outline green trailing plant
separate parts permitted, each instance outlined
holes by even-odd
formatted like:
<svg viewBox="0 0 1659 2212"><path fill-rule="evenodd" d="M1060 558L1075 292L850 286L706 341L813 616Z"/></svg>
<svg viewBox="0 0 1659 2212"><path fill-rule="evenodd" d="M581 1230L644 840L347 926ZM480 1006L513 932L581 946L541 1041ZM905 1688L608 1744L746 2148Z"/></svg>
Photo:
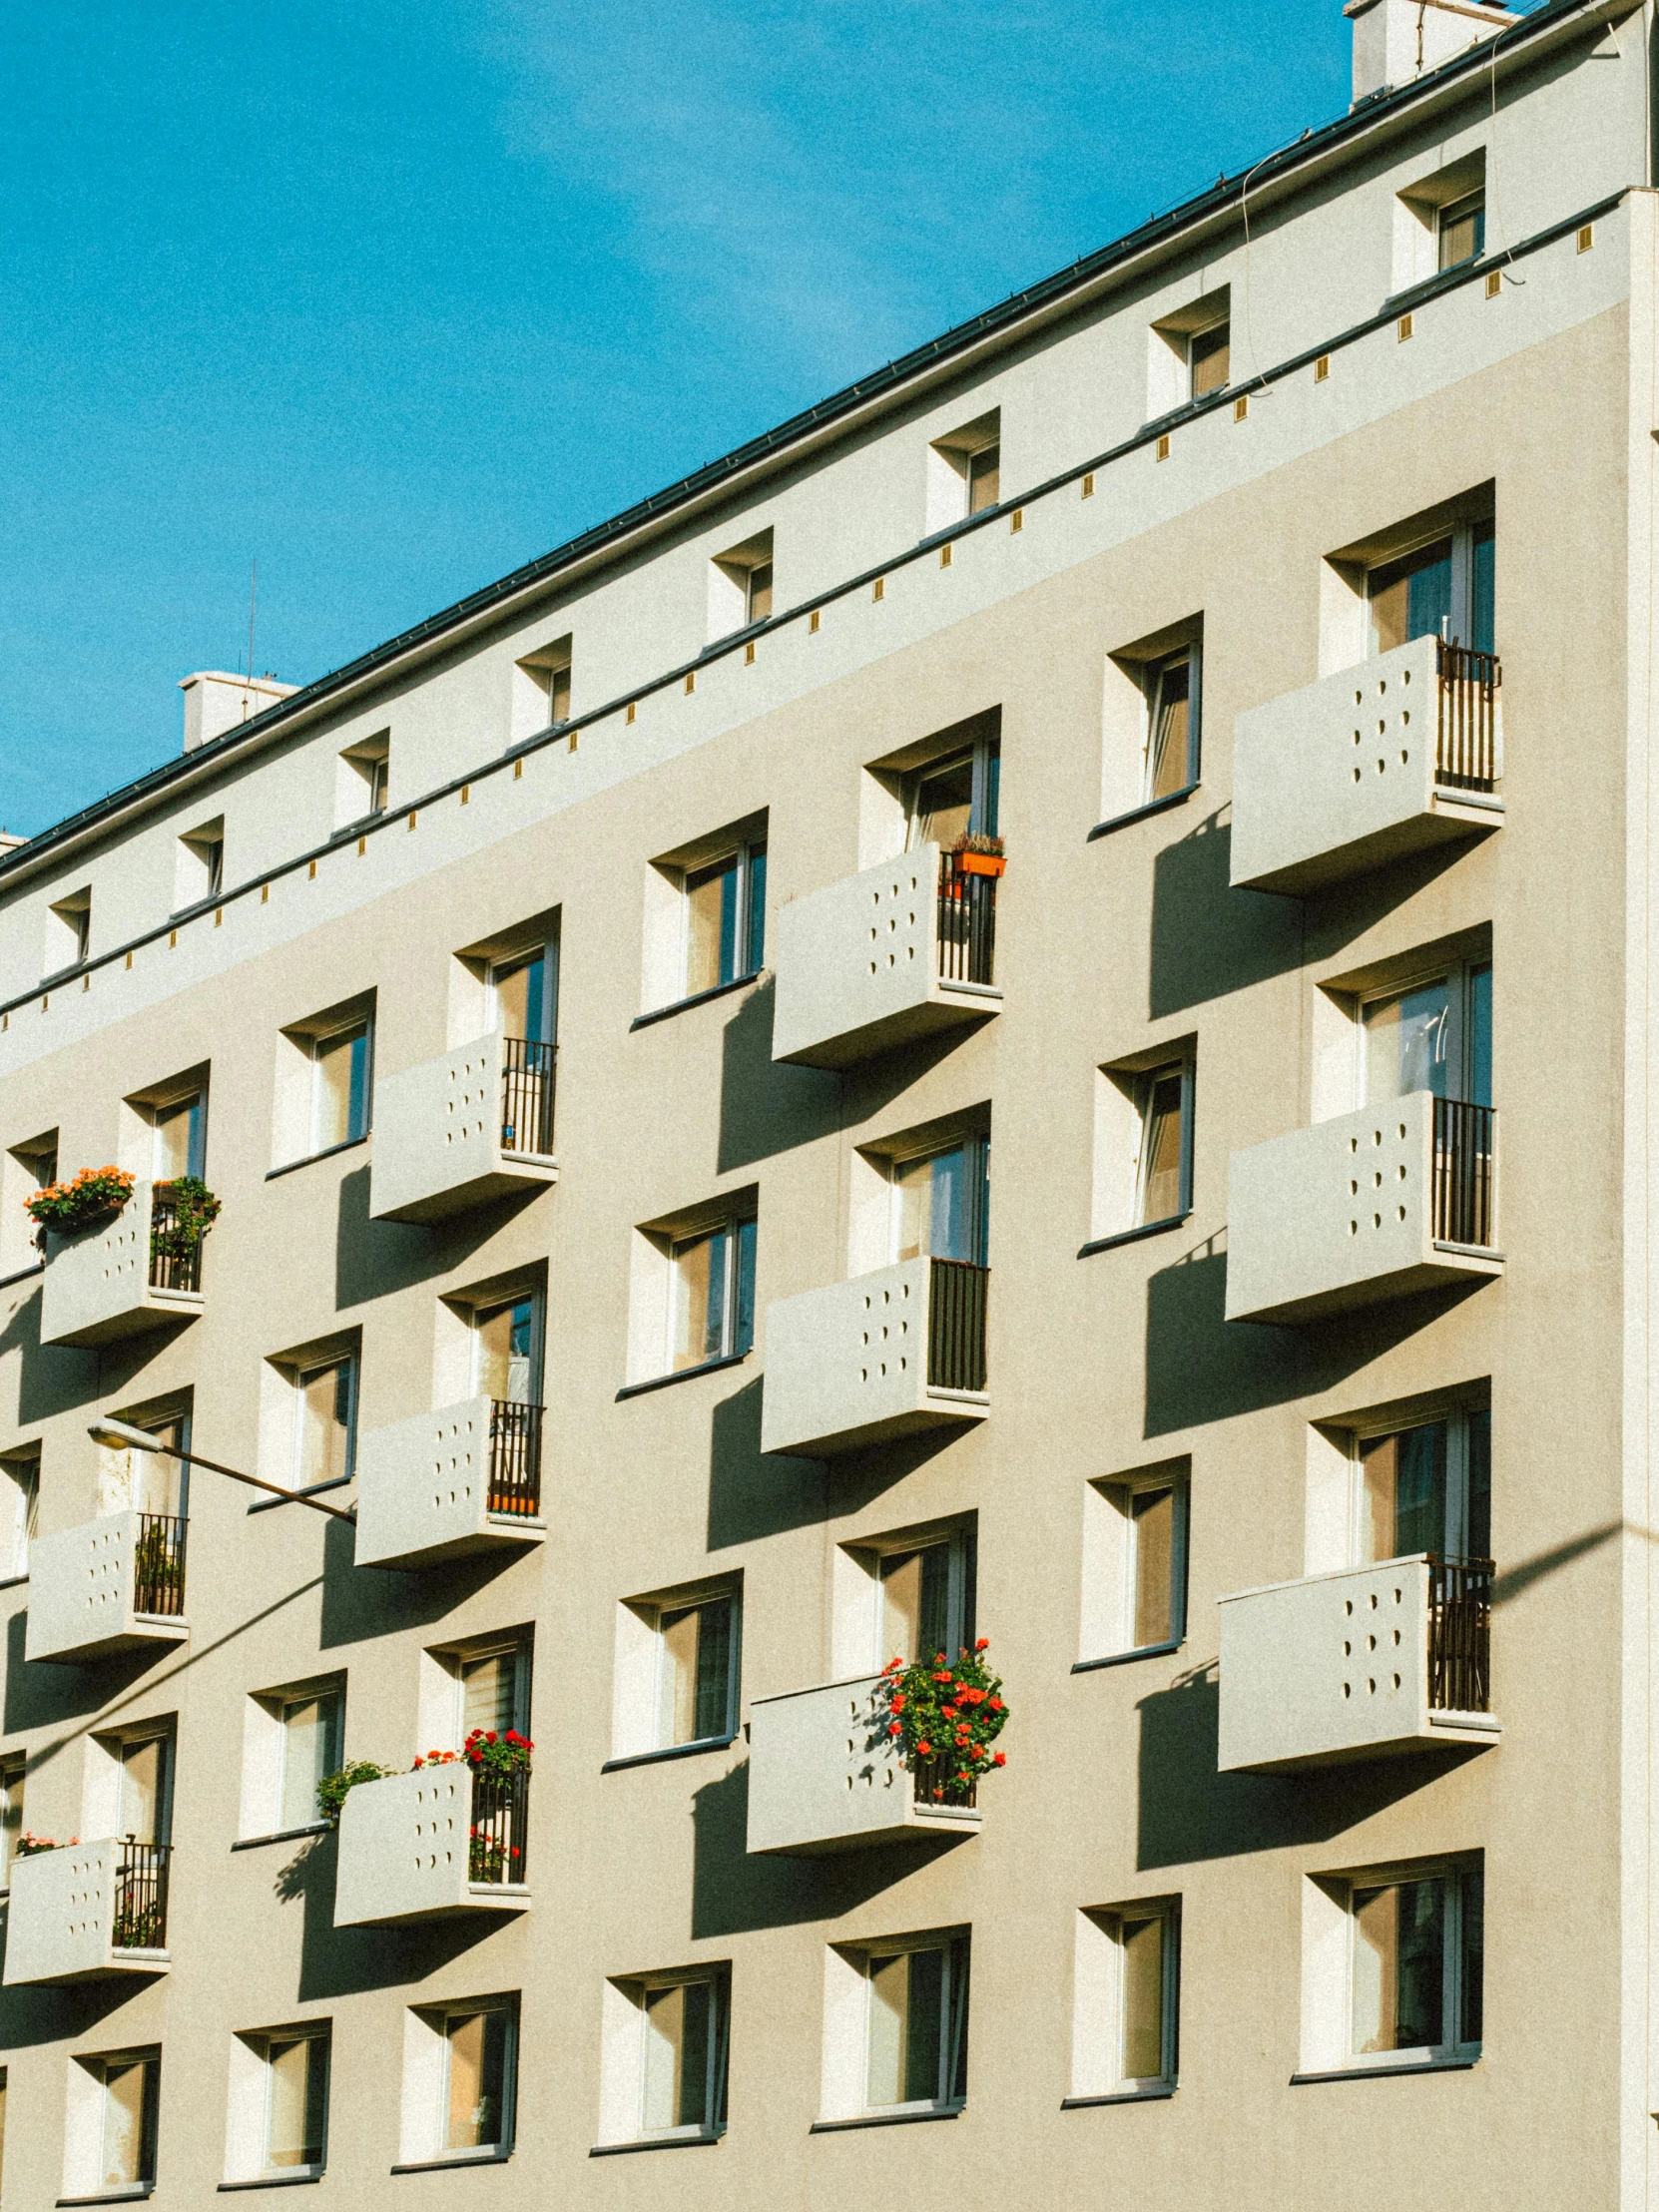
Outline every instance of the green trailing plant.
<svg viewBox="0 0 1659 2212"><path fill-rule="evenodd" d="M84 1169L68 1181L46 1185L31 1194L23 1203L37 1227L37 1243L47 1230L64 1237L118 1214L133 1196L136 1181L132 1174L113 1165Z"/></svg>
<svg viewBox="0 0 1659 2212"><path fill-rule="evenodd" d="M151 1526L140 1534L134 1548L135 1580L152 1592L183 1590L184 1562L170 1540L169 1528L162 1526Z"/></svg>
<svg viewBox="0 0 1659 2212"><path fill-rule="evenodd" d="M152 1224L152 1253L179 1262L191 1261L199 1253L202 1242L220 1215L223 1204L199 1177L185 1176L155 1185L154 1200L169 1209L167 1219Z"/></svg>
<svg viewBox="0 0 1659 2212"><path fill-rule="evenodd" d="M330 1828L337 1828L344 1799L353 1787L392 1776L397 1771L369 1760L349 1763L318 1781L316 1792L317 1816Z"/></svg>
<svg viewBox="0 0 1659 2212"><path fill-rule="evenodd" d="M875 1725L894 1745L913 1778L917 1801L952 1806L971 1805L979 1778L1005 1764L1005 1754L992 1748L1008 1719L1001 1680L983 1659L989 1640L980 1638L971 1651L963 1647L953 1666L942 1653L908 1664L895 1658L884 1668L875 1693Z"/></svg>

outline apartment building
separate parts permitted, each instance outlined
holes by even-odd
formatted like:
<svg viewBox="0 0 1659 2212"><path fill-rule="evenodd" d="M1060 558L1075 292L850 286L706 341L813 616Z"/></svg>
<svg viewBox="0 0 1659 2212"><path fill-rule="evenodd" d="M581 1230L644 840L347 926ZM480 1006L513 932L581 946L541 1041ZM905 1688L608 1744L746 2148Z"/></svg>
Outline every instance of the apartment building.
<svg viewBox="0 0 1659 2212"><path fill-rule="evenodd" d="M199 674L178 760L0 855L0 1497L5 1552L0 2201L12 2208L309 2183L351 2206L1118 2204L1136 2209L1655 2205L1651 1229L1653 489L1659 398L1649 6L1555 0L1523 16L1448 0L1332 2L1354 47L1355 105L1280 153L326 678L293 690ZM1006 1698L1005 1765L965 1789L889 1729L881 1669L981 1643Z"/></svg>

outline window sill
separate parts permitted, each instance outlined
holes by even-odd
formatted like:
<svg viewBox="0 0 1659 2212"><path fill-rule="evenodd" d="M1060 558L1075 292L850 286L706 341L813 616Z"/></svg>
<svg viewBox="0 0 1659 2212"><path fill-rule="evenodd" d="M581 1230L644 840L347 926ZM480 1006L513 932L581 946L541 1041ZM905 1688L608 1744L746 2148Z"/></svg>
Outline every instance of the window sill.
<svg viewBox="0 0 1659 2212"><path fill-rule="evenodd" d="M329 1833L329 1823L319 1821L299 1827L234 1840L230 1846L231 1852L240 1852L303 1839ZM253 2184L238 2183L234 2186L245 2186Z"/></svg>
<svg viewBox="0 0 1659 2212"><path fill-rule="evenodd" d="M690 1368L622 1386L616 1393L617 1402L741 1364L751 1356L752 1347L742 1352L725 1355Z"/></svg>
<svg viewBox="0 0 1659 2212"><path fill-rule="evenodd" d="M1122 1666L1135 1662L1175 1654L1183 1648L1185 1637L1080 1661L1073 1664L1070 1671L1074 1674Z"/></svg>
<svg viewBox="0 0 1659 2212"><path fill-rule="evenodd" d="M54 2201L57 2207L91 2206L147 2199L154 2193L154 2181L134 2186L101 2191L85 2195L62 2197Z"/></svg>
<svg viewBox="0 0 1659 2212"><path fill-rule="evenodd" d="M811 2124L810 2133L836 2132L867 2128L955 2119L960 2116L964 2106L956 2104L917 2110L867 2114L845 2119L816 2121Z"/></svg>
<svg viewBox="0 0 1659 2212"><path fill-rule="evenodd" d="M630 1030L634 1031L672 1017L690 1009L734 992L758 981L766 970L757 969L724 983L639 1014L630 1022Z"/></svg>
<svg viewBox="0 0 1659 2212"><path fill-rule="evenodd" d="M44 1256L0 1276L0 1290L44 1272L45 1264Z"/></svg>
<svg viewBox="0 0 1659 2212"><path fill-rule="evenodd" d="M251 1502L246 1510L251 1514L276 1509L289 1502L314 1496L323 1492L351 1485L355 1478L354 1473L336 1477L290 1492L287 1496L268 1496Z"/></svg>
<svg viewBox="0 0 1659 2212"><path fill-rule="evenodd" d="M507 2163L512 2158L512 2146L472 2152L462 2151L426 2160L395 2163L388 2171L394 2175L442 2171L457 2168L484 2166Z"/></svg>
<svg viewBox="0 0 1659 2212"><path fill-rule="evenodd" d="M1182 806L1199 791L1200 785L1195 781L1176 792L1143 804L1125 813L1097 824L1087 834L1086 841L1093 841L1139 822Z"/></svg>
<svg viewBox="0 0 1659 2212"><path fill-rule="evenodd" d="M1479 2053L1472 2056L1439 2057L1399 2063L1369 2066L1354 2066L1296 2073L1291 2076L1291 2085L1307 2085L1329 2082L1347 2082L1448 2071L1468 2071L1479 2063Z"/></svg>
<svg viewBox="0 0 1659 2212"><path fill-rule="evenodd" d="M324 2169L311 2168L296 2173L220 2182L216 2187L219 2193L267 2189L319 2183L323 2179Z"/></svg>
<svg viewBox="0 0 1659 2212"><path fill-rule="evenodd" d="M674 1760L725 1749L737 1740L737 1731L729 1734L696 1740L687 1743L641 1753L616 1757L603 1763L600 1773L609 1773Z"/></svg>
<svg viewBox="0 0 1659 2212"><path fill-rule="evenodd" d="M319 1151L282 1164L266 1172L266 1181L275 1180L320 1161L328 1159L368 1142L369 1132L365 1131L362 1135L348 1139Z"/></svg>
<svg viewBox="0 0 1659 2212"><path fill-rule="evenodd" d="M1174 1215L1099 1239L1089 1241L1079 1249L1077 1257L1081 1259L1124 1246L1182 1227L1190 1220L1192 1208L1188 1208Z"/></svg>
<svg viewBox="0 0 1659 2212"><path fill-rule="evenodd" d="M596 2145L590 2148L589 2157L621 2155L684 2147L703 2147L718 2144L722 2139L725 2129L700 2129L682 2133Z"/></svg>
<svg viewBox="0 0 1659 2212"><path fill-rule="evenodd" d="M1171 2082L1102 2094L1064 2098L1060 2107L1063 2111L1133 2103L1145 2101L1166 2101L1177 2095L1178 2084Z"/></svg>

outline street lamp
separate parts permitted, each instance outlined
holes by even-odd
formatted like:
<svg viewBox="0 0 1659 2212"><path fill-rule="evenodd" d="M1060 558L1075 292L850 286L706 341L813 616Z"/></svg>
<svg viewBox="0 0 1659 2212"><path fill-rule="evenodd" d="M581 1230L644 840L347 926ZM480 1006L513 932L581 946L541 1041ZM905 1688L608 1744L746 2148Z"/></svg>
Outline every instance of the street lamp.
<svg viewBox="0 0 1659 2212"><path fill-rule="evenodd" d="M303 1504L329 1516L354 1524L355 1510L332 1506L302 1492L296 1492L188 1451L181 1451L150 1431L116 1418L106 1417L89 1424L88 1434L97 1442L117 1448L129 1448L161 1453L186 1463L201 1466L283 1499Z"/></svg>

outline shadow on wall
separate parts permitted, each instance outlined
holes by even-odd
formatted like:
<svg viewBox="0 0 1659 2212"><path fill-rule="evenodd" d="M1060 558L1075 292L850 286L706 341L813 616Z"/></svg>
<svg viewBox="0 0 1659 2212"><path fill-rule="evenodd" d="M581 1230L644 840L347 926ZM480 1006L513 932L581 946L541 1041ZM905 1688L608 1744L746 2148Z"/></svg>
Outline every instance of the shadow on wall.
<svg viewBox="0 0 1659 2212"><path fill-rule="evenodd" d="M527 1557L524 1551L502 1547L414 1571L353 1565L354 1529L343 1523L329 1520L324 1531L319 1643L321 1649L404 1632L442 1619L490 1582Z"/></svg>
<svg viewBox="0 0 1659 2212"><path fill-rule="evenodd" d="M1227 1256L1215 1236L1148 1280L1145 1347L1146 1382L1145 1436L1152 1437L1261 1409L1335 1385L1486 1286L1477 1279L1334 1316L1303 1330L1225 1320Z"/></svg>
<svg viewBox="0 0 1659 2212"><path fill-rule="evenodd" d="M840 1079L832 1072L777 1062L772 1058L776 986L770 976L746 995L723 1031L718 1166L723 1173L836 1132L840 1122Z"/></svg>
<svg viewBox="0 0 1659 2212"><path fill-rule="evenodd" d="M0 1324L0 1360L14 1353L19 1361L18 1424L26 1427L63 1411L96 1401L99 1384L98 1356L91 1351L40 1344L42 1285L37 1277L10 1287L4 1294L3 1320Z"/></svg>
<svg viewBox="0 0 1659 2212"><path fill-rule="evenodd" d="M46 1727L58 1727L88 1719L114 1703L148 1671L167 1659L177 1659L179 1646L161 1641L87 1666L46 1661L26 1662L24 1655L27 1626L27 1609L18 1609L7 1622L3 1725L6 1735Z"/></svg>
<svg viewBox="0 0 1659 2212"><path fill-rule="evenodd" d="M858 1907L943 1853L959 1847L960 1838L926 1836L895 1846L803 1856L751 1855L747 1851L748 1761L694 1793L692 1937L707 1938L834 1919Z"/></svg>
<svg viewBox="0 0 1659 2212"><path fill-rule="evenodd" d="M1214 1661L1185 1673L1169 1688L1139 1700L1138 1870L1145 1871L1252 1853L1322 1844L1423 1789L1466 1760L1481 1755L1481 1746L1467 1746L1368 1760L1286 1775L1218 1772L1219 1666Z"/></svg>
<svg viewBox="0 0 1659 2212"><path fill-rule="evenodd" d="M335 1309L344 1309L429 1280L459 1266L520 1211L548 1194L545 1185L509 1193L482 1205L461 1210L430 1226L375 1219L370 1216L370 1170L365 1164L342 1177L339 1186L335 1260Z"/></svg>
<svg viewBox="0 0 1659 2212"><path fill-rule="evenodd" d="M1303 951L1303 919L1299 900L1229 887L1231 829L1217 813L1206 818L1190 835L1160 850L1155 860L1150 938L1150 1014L1154 1019L1232 993L1300 967Z"/></svg>
<svg viewBox="0 0 1659 2212"><path fill-rule="evenodd" d="M329 1998L420 1981L473 1947L515 1916L485 1912L446 1919L387 1926L335 1929L333 1922L338 1838L333 1832L310 1839L278 1873L273 1889L281 1905L299 1904L302 1915L298 1997L302 2001Z"/></svg>
<svg viewBox="0 0 1659 2212"><path fill-rule="evenodd" d="M762 1456L761 1433L764 1376L715 1403L712 1411L707 1542L711 1552L823 1521L827 1503L827 1471L822 1461L783 1455Z"/></svg>
<svg viewBox="0 0 1659 2212"><path fill-rule="evenodd" d="M21 1985L0 1988L0 2049L15 2050L82 2038L91 2032L101 2020L153 1985L160 1975L123 1974L71 1985Z"/></svg>

